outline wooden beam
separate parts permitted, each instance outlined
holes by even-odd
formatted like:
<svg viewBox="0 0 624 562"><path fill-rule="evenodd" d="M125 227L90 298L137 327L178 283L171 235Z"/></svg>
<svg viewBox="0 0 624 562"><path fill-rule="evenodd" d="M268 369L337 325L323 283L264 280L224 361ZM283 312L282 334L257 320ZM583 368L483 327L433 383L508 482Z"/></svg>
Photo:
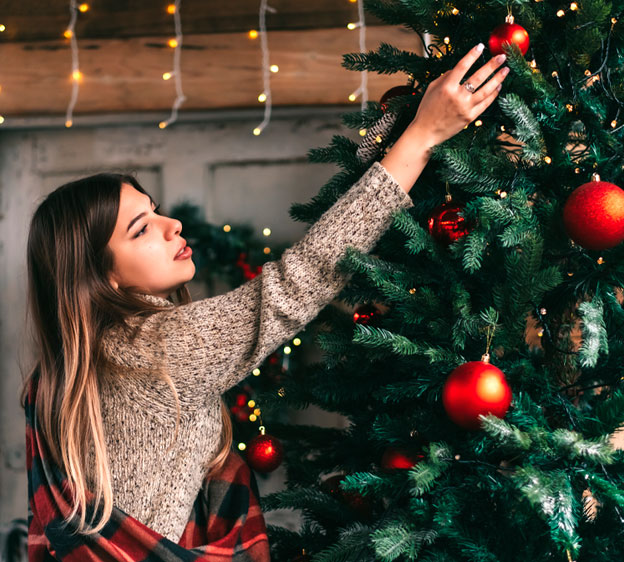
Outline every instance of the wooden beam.
<svg viewBox="0 0 624 562"><path fill-rule="evenodd" d="M79 14L76 25L76 36L79 40L142 37L172 36L174 29L172 16L166 12L167 0L108 0L97 2L87 2L91 7L87 12ZM60 39L69 22L70 15L68 0L2 0L1 23L6 26L5 32L0 34L0 44L8 42L46 41ZM202 34L244 32L258 27L259 0L237 0L226 2L219 0L183 0L180 11L183 34ZM267 26L270 31L328 28L344 28L350 21L357 21L357 4L344 0L271 0L269 5L276 10L267 15ZM380 21L369 14L366 25L381 25Z"/></svg>
<svg viewBox="0 0 624 562"><path fill-rule="evenodd" d="M154 111L168 111L175 97L174 82L162 80L162 73L172 69L172 50L166 47L164 38L148 37L142 38L82 41L80 51L80 68L84 76L75 109L76 114ZM360 73L347 71L341 66L342 54L357 51L357 36L344 29L319 29L302 31L276 31L269 35L271 62L279 66L280 72L271 75L273 102L276 106L309 105L339 105L347 103L347 96L359 86ZM183 87L187 100L181 110L199 110L223 108L260 107L257 97L262 90L260 43L250 39L244 33L186 36L181 60ZM0 46L0 58L3 62L1 75L0 112L3 116L64 115L70 97L71 83L69 76L71 68L71 53L64 41L24 43L9 43ZM391 26L382 26L368 29L367 45L371 50L383 42L388 42L402 49L421 52L421 44L414 33ZM396 76L369 75L370 99L378 99L390 87L408 82L404 74Z"/></svg>

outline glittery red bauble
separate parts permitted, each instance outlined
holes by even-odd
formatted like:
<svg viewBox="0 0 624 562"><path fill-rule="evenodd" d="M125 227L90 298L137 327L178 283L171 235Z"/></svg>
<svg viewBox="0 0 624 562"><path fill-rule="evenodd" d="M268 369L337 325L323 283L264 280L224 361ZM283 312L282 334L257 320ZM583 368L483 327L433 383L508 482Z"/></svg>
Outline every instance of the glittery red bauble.
<svg viewBox="0 0 624 562"><path fill-rule="evenodd" d="M372 305L368 304L357 307L353 315L353 322L364 325L369 325L374 324L381 312L375 307Z"/></svg>
<svg viewBox="0 0 624 562"><path fill-rule="evenodd" d="M422 453L416 452L401 448L390 447L385 450L381 459L381 468L387 471L401 469L410 469L425 458Z"/></svg>
<svg viewBox="0 0 624 562"><path fill-rule="evenodd" d="M380 104L383 111L386 112L388 107L388 101L395 97L402 96L408 96L406 95L414 96L417 94L417 90L410 85L404 85L398 86L392 88L383 94L380 100ZM411 103L406 103L405 107L409 107Z"/></svg>
<svg viewBox="0 0 624 562"><path fill-rule="evenodd" d="M577 243L586 249L595 250L602 250L616 246L624 240L624 190L613 184L602 181L592 181L578 187L568 198L563 209L563 220L568 235Z"/></svg>
<svg viewBox="0 0 624 562"><path fill-rule="evenodd" d="M492 414L500 418L504 417L511 403L512 393L503 372L495 366L483 361L472 361L464 364L456 368L449 376L443 388L443 405L449 417L457 424L466 429L478 429L482 426L478 415L485 415Z"/></svg>
<svg viewBox="0 0 624 562"><path fill-rule="evenodd" d="M272 472L282 463L284 454L281 442L276 438L268 434L260 434L250 440L247 446L247 462L256 471L265 473Z"/></svg>
<svg viewBox="0 0 624 562"><path fill-rule="evenodd" d="M440 243L448 245L466 235L470 232L470 224L464 217L459 214L463 212L464 207L452 201L447 201L434 209L430 215L428 222L428 228L429 232L434 239Z"/></svg>
<svg viewBox="0 0 624 562"><path fill-rule="evenodd" d="M489 47L492 55L502 54L505 43L516 44L523 55L527 52L530 42L528 33L523 27L515 23L503 23L494 29L491 34L489 40Z"/></svg>

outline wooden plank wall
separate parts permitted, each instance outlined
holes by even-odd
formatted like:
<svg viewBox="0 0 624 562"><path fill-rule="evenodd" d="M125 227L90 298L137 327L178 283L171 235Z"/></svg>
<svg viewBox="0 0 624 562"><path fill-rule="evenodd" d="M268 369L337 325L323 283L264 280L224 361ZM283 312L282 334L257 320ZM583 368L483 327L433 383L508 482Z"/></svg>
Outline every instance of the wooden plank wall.
<svg viewBox="0 0 624 562"><path fill-rule="evenodd" d="M74 115L169 110L175 97L174 80L162 80L163 73L173 69L173 50L167 46L172 26L171 15L163 15L165 3L157 13L142 0L121 3L116 0L105 4L116 12L80 15L76 33L79 49L80 70L84 74ZM358 51L358 30L350 31L343 27L319 27L334 21L353 21L354 4L323 0L318 4L297 2L295 11L292 0L273 1L282 10L269 16L272 22L279 21L283 29L269 29L268 38L272 64L278 64L280 72L270 75L274 106L344 105L348 103L348 95L359 87L360 73L347 71L341 66L343 54ZM187 99L181 110L260 107L257 97L262 91L261 49L259 39L249 39L247 32L257 21L257 2L250 0L214 4L214 18L209 18L206 11L186 0L183 11L185 32L181 60L183 87ZM0 35L0 116L11 117L64 115L71 93L71 55L69 41L59 37L67 24L68 12L65 1L60 12L58 0L19 2L7 0L14 8L6 11L6 31ZM416 33L395 26L372 25L367 28L367 49L374 49L383 41L414 52L422 52L422 46ZM389 87L407 83L407 77L369 75L369 99L378 99ZM34 4L41 6L28 15L25 10ZM153 33L146 35L151 25Z"/></svg>

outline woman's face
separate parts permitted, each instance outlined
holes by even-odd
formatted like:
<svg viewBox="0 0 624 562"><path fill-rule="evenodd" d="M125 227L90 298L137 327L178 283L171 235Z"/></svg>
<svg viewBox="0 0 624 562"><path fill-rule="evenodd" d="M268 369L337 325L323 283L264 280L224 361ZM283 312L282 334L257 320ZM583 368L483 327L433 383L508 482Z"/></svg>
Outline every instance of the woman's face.
<svg viewBox="0 0 624 562"><path fill-rule="evenodd" d="M113 255L113 267L109 275L110 282L114 288L121 288L140 293L149 294L166 298L185 283L191 280L195 273L195 266L191 259L191 250L180 235L182 226L178 220L156 214L154 205L148 196L138 191L129 184L123 183L121 187L119 210L115 227L108 246Z"/></svg>

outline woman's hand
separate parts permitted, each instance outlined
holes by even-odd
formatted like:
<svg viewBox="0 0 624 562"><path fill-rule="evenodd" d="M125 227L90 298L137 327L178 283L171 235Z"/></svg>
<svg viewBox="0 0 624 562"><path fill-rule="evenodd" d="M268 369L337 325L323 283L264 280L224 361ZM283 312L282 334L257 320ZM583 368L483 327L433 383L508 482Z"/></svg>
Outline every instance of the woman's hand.
<svg viewBox="0 0 624 562"><path fill-rule="evenodd" d="M498 55L476 71L462 84L463 78L482 53L484 45L480 44L469 51L454 68L430 83L421 101L414 119L381 162L386 169L398 182L404 190L408 192L426 165L432 147L450 138L479 116L495 99L508 72L508 68L501 69L488 79L505 60L505 55Z"/></svg>
<svg viewBox="0 0 624 562"><path fill-rule="evenodd" d="M422 99L410 128L418 129L423 139L427 139L431 147L441 143L454 135L479 116L494 100L498 94L503 81L509 70L508 68L500 69L487 83L486 80L506 59L505 55L498 55L476 71L466 82L460 84L465 75L478 58L483 50L484 45L480 44L469 51L453 69L430 83Z"/></svg>

